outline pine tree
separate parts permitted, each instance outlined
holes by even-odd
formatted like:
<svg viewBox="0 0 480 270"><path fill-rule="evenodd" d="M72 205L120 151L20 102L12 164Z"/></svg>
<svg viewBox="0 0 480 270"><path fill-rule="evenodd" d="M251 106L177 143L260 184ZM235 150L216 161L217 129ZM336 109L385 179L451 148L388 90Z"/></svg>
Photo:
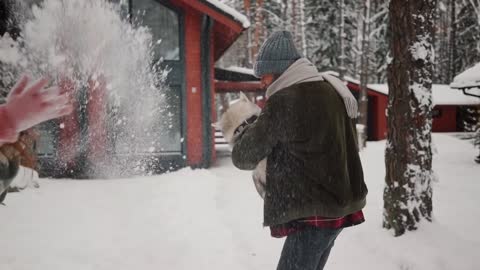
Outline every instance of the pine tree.
<svg viewBox="0 0 480 270"><path fill-rule="evenodd" d="M339 18L338 13L339 7L337 1L327 0L306 0L306 9L305 13L307 18L307 23L306 27L307 35L307 44L310 60L322 71L331 70L334 68L338 67L340 54L339 49L340 34L339 27ZM345 20L345 34L348 30L348 22L346 17ZM349 44L348 38L344 43ZM345 59L349 59L348 55Z"/></svg>
<svg viewBox="0 0 480 270"><path fill-rule="evenodd" d="M480 109L477 105L477 107L466 106L462 106L457 109L457 119L461 120L457 122L457 129L462 131L471 132L476 132L480 127Z"/></svg>
<svg viewBox="0 0 480 270"><path fill-rule="evenodd" d="M369 54L370 64L369 62L370 71L369 82L378 83L382 83L386 82L386 72L389 55L388 36L388 7L389 1L381 0L372 0L371 9L370 28L371 26L370 37L370 47Z"/></svg>
<svg viewBox="0 0 480 270"><path fill-rule="evenodd" d="M449 31L450 29L448 52L448 61L447 78L448 82L454 81L453 80L453 79L457 72L456 68L455 61L457 55L456 38L457 38L456 34L457 30L456 25L456 1L454 0L450 0L450 24Z"/></svg>
<svg viewBox="0 0 480 270"><path fill-rule="evenodd" d="M246 30L243 34L232 46L222 58L219 63L220 66L240 66L250 68L252 68L258 50L268 36L275 31L281 30L285 30L286 23L282 17L282 3L275 0L228 0L224 3L244 13L249 19L252 24L250 28Z"/></svg>
<svg viewBox="0 0 480 270"><path fill-rule="evenodd" d="M4 37L7 38L7 36L15 40L17 39L20 33L19 21L19 17L20 4L12 0L6 0L4 1L0 1L0 38ZM0 62L0 97L6 97L10 88L15 82L18 72L15 67L7 63Z"/></svg>
<svg viewBox="0 0 480 270"><path fill-rule="evenodd" d="M478 0L463 0L459 2L456 26L458 30L456 44L458 52L462 52L457 55L455 63L456 70L460 72L472 66L480 61L480 24L479 22L480 14L474 11L479 10L472 8L479 5Z"/></svg>
<svg viewBox="0 0 480 270"><path fill-rule="evenodd" d="M431 134L432 122L432 98L431 91L433 74L433 46L432 42L434 27L433 23L436 0L392 0L389 7L390 21L389 27L391 34L390 43L393 60L388 67L389 100L388 109L388 131L385 161L386 165L386 186L384 192L384 228L393 229L395 236L403 235L407 230L415 230L419 221L423 219L431 221L432 215L432 191L431 182L433 177L432 166Z"/></svg>
<svg viewBox="0 0 480 270"><path fill-rule="evenodd" d="M340 26L339 32L340 30L339 37L340 48L339 63L339 68L338 66L340 80L341 79L343 79L345 75L346 70L345 63L346 56L345 53L345 18L345 4L344 0L340 0L340 4L339 9L340 17L339 28Z"/></svg>
<svg viewBox="0 0 480 270"><path fill-rule="evenodd" d="M438 83L448 84L449 70L450 61L449 48L449 39L451 23L451 12L449 12L451 6L449 2L451 0L439 0L436 7L435 22L437 26L434 35L435 52L437 56L435 60L435 64L434 66L435 70L434 81Z"/></svg>

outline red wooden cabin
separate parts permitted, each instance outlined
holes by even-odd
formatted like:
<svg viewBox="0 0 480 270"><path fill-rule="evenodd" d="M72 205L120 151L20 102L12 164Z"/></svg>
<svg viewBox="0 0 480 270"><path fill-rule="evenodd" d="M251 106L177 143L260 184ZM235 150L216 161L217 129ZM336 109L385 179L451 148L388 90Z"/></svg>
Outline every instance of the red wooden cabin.
<svg viewBox="0 0 480 270"><path fill-rule="evenodd" d="M160 172L184 166L199 167L207 167L215 160L214 135L211 125L216 119L214 102L215 86L215 63L234 42L249 25L245 17L237 12L226 7L216 0L128 0L128 14L143 14L143 22L151 28L154 39L162 39L162 46L154 53L164 59L163 63L172 69L167 79L171 91L167 95L170 111L174 116L173 127L166 136L165 150L153 153L141 153L145 155L154 155L158 162L155 166L155 171ZM56 122L44 125L42 138L38 145L42 174L48 176L93 177L92 173L83 171L90 164L96 164L112 157L116 153L108 153L108 128L103 121L106 109L101 84L91 83L89 89L77 97L79 103L87 104L84 109L80 109L72 116L61 121L68 121L64 129Z"/></svg>
<svg viewBox="0 0 480 270"><path fill-rule="evenodd" d="M459 91L452 89L447 85L434 84L432 87L432 94L434 106L433 113L433 121L432 132L459 132L463 131L461 122L462 118L460 113L463 108L468 107L480 106L480 99L464 95ZM388 86L385 84L371 84L368 88L368 139L373 141L385 139L387 134L387 118L386 113L388 102ZM357 96L360 89L359 82L354 80L347 80L349 89Z"/></svg>

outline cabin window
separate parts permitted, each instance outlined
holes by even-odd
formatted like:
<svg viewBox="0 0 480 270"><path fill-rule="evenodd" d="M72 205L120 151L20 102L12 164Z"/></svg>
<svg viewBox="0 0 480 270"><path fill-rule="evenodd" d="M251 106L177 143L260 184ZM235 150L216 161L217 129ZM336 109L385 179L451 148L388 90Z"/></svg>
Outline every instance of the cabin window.
<svg viewBox="0 0 480 270"><path fill-rule="evenodd" d="M56 151L57 137L57 131L56 133L57 126L54 121L49 121L38 126L36 130L38 135L39 135L35 145L36 152L41 156L54 156Z"/></svg>
<svg viewBox="0 0 480 270"><path fill-rule="evenodd" d="M166 68L170 71L167 78L168 89L164 89L164 102L165 106L164 117L158 121L157 129L150 131L156 136L155 143L156 152L177 154L182 153L182 107L183 71L181 40L181 12L173 9L162 3L162 0L129 0L130 6L130 10L134 23L149 27L153 37L155 60L162 59L162 67Z"/></svg>
<svg viewBox="0 0 480 270"><path fill-rule="evenodd" d="M179 21L179 17L177 13L155 0L131 0L131 10L134 20L138 20L141 24L150 28L153 36L153 43L155 46L155 55L157 59L172 60L180 60L180 45L179 36L180 32Z"/></svg>

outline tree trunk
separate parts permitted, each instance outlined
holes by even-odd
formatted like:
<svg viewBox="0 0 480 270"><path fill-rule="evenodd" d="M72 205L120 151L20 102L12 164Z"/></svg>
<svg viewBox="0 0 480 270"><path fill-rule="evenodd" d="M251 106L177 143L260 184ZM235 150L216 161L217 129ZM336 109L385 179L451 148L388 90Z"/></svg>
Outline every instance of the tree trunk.
<svg viewBox="0 0 480 270"><path fill-rule="evenodd" d="M7 31L11 37L15 39L19 36L20 32L20 28L18 18L19 12L21 7L21 3L18 3L12 0L2 0L0 3L0 36L3 36Z"/></svg>
<svg viewBox="0 0 480 270"><path fill-rule="evenodd" d="M20 33L20 29L17 14L19 10L19 4L12 0L2 0L0 3L0 37L1 37L7 34L16 41ZM11 65L4 62L0 62L0 97L6 97L8 92L15 82L16 80L18 70Z"/></svg>
<svg viewBox="0 0 480 270"><path fill-rule="evenodd" d="M388 107L388 131L385 161L386 165L386 184L384 192L384 228L393 229L395 236L399 236L410 230L415 230L419 221L423 219L431 221L432 213L432 191L431 182L433 178L432 165L431 137L432 119L431 112L433 107L431 93L433 66L433 47L432 43L434 11L436 0L391 0L389 9L390 17L390 43L392 60L388 67L389 102Z"/></svg>
<svg viewBox="0 0 480 270"><path fill-rule="evenodd" d="M370 0L365 0L363 16L362 39L362 45L360 83L359 108L359 113L358 124L362 125L361 138L361 142L359 142L360 147L363 148L366 146L367 135L368 115L368 91L367 87L369 74L368 75L368 71L369 39L369 28L370 6Z"/></svg>
<svg viewBox="0 0 480 270"><path fill-rule="evenodd" d="M478 0L468 0L471 5L472 9L473 7L474 12L476 15L477 22L480 27L480 1Z"/></svg>
<svg viewBox="0 0 480 270"><path fill-rule="evenodd" d="M262 13L263 5L263 0L257 0L256 6L255 27L255 41L253 46L252 51L253 58L256 58L256 56L260 48L261 44L261 43L260 39L263 38L263 17Z"/></svg>
<svg viewBox="0 0 480 270"><path fill-rule="evenodd" d="M451 10L450 27L449 48L448 74L448 82L452 82L454 77L455 76L457 71L455 67L456 57L456 24L456 7L455 0L450 0Z"/></svg>
<svg viewBox="0 0 480 270"><path fill-rule="evenodd" d="M289 25L290 29L288 29L292 34L294 38L295 44L297 40L297 26L298 22L297 13L297 5L296 0L290 0L291 2L291 13Z"/></svg>
<svg viewBox="0 0 480 270"><path fill-rule="evenodd" d="M361 40L362 30L360 26L362 25L362 19L363 15L361 12L357 12L356 21L357 29L356 27L355 43L353 48L354 48L353 52L355 56L354 59L353 68L355 77L361 73L361 47L362 43ZM360 4L359 2L355 2L356 8L360 8Z"/></svg>
<svg viewBox="0 0 480 270"><path fill-rule="evenodd" d="M304 1L306 0L300 0L299 2L300 8L299 6L300 18L300 33L301 43L302 53L304 57L307 57L308 52L307 51L306 33L306 29L305 12L305 5Z"/></svg>
<svg viewBox="0 0 480 270"><path fill-rule="evenodd" d="M288 24L289 18L288 12L289 8L289 0L283 0L282 3L283 4L282 6L283 8L281 16L282 16L283 24L284 22L283 28L287 29L289 26L289 22Z"/></svg>
<svg viewBox="0 0 480 270"><path fill-rule="evenodd" d="M253 46L252 43L251 30L250 28L246 30L247 38L247 47L246 47L248 58L248 62L249 66L252 65L253 65L254 57L252 47ZM251 1L249 0L244 0L244 8L248 19L250 20L252 19L251 12Z"/></svg>
<svg viewBox="0 0 480 270"><path fill-rule="evenodd" d="M340 49L339 64L339 69L338 67L339 72L339 76L342 81L344 77L346 72L345 61L346 56L345 55L345 39L344 30L345 26L344 13L345 5L344 0L340 0L339 13L340 11L340 21L339 26L340 24L339 31L339 45Z"/></svg>

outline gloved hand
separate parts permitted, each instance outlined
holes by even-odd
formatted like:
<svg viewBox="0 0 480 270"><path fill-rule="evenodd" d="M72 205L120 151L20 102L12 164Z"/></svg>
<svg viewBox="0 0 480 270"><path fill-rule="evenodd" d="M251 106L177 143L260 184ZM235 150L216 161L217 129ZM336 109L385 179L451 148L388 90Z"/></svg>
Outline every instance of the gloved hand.
<svg viewBox="0 0 480 270"><path fill-rule="evenodd" d="M56 87L44 88L48 83L48 80L44 78L37 81L31 86L27 87L29 79L27 76L23 76L21 80L17 84L10 92L7 98L7 103L4 105L6 114L8 117L10 123L14 128L17 133L28 129L40 123L63 116L70 114L72 112L73 108L66 93L61 93L60 88Z"/></svg>

